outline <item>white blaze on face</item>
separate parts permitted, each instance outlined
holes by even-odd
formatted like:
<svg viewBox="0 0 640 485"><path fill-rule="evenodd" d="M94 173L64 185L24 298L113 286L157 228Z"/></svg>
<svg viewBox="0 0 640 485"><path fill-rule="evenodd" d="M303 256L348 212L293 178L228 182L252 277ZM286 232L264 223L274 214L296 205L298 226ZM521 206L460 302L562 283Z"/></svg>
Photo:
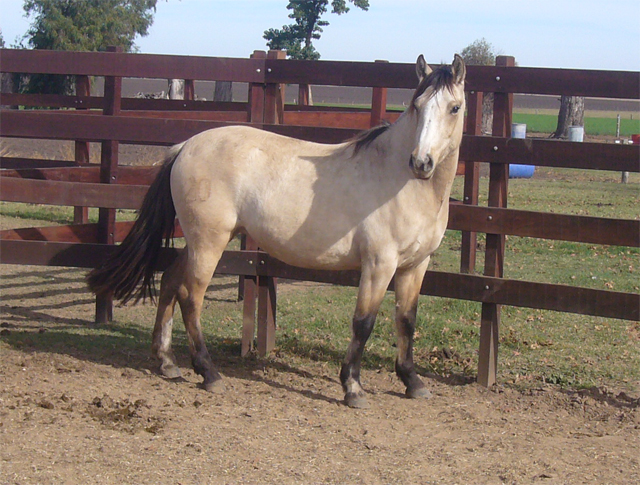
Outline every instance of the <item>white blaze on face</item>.
<svg viewBox="0 0 640 485"><path fill-rule="evenodd" d="M442 106L447 104L443 97L446 89L437 92L429 98L425 105L420 108L419 116L420 116L417 145L414 154L417 160L424 161L430 158L436 161L434 154L442 140L446 138L442 132L444 126L443 119ZM430 96L429 89L423 96Z"/></svg>
<svg viewBox="0 0 640 485"><path fill-rule="evenodd" d="M452 89L445 87L434 93L432 88L427 89L423 95L416 100L416 110L418 117L418 124L416 134L416 144L411 159L413 169L419 178L430 178L439 163L449 155L453 146L459 141L464 113L464 94L461 87L454 85Z"/></svg>

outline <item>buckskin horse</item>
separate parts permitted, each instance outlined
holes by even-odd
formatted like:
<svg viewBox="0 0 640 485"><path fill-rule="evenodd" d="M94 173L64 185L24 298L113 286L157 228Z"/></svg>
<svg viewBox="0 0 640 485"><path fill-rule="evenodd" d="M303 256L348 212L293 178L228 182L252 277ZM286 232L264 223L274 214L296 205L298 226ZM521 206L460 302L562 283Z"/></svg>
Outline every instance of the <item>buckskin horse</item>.
<svg viewBox="0 0 640 485"><path fill-rule="evenodd" d="M419 291L431 257L443 238L448 220L450 191L455 176L463 130L465 65L457 54L451 64L432 70L421 55L415 64L419 82L408 109L392 124L377 126L342 144L321 144L299 140L244 126L230 126L205 131L170 149L162 167L146 195L134 227L111 258L88 274L89 287L98 295L111 295L124 302L154 295L154 268L163 242L171 232L178 216L187 246L162 276L151 351L161 361L160 372L169 379L181 376L170 344L175 304L179 303L187 333L194 370L202 376L205 390L222 391L225 386L208 353L200 324L204 295L221 256L231 238L240 233L248 234L267 253L289 264L306 268L336 270L358 269L361 273L357 302L352 321L352 337L339 375L349 407L367 407L366 395L360 383L360 368L364 347L372 331L379 307L390 282L395 275L397 346L396 373L406 386L406 396L414 399L431 395L416 372L413 360L413 340Z"/></svg>

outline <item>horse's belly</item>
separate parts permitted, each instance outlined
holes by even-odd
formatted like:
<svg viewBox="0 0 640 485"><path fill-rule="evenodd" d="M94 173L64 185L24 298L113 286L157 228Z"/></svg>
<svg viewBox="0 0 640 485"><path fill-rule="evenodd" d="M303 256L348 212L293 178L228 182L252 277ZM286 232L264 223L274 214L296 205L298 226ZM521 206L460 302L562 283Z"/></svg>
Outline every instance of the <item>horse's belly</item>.
<svg viewBox="0 0 640 485"><path fill-rule="evenodd" d="M258 242L259 246L275 257L289 264L302 267L318 269L345 269L358 268L360 264L359 251L354 243L357 230L364 217L355 203L340 196L347 190L338 189L333 192L318 190L318 184L301 177L287 180L284 176L278 180L251 192L244 198L239 216L240 224L248 234Z"/></svg>
<svg viewBox="0 0 640 485"><path fill-rule="evenodd" d="M258 246L274 257L284 262L295 266L313 269L329 269L333 270L356 269L360 267L360 259L357 248L353 245L353 236L349 233L338 239L333 239L318 231L306 231L303 226L287 237L285 232L279 232L272 227L245 227L246 232L257 242Z"/></svg>

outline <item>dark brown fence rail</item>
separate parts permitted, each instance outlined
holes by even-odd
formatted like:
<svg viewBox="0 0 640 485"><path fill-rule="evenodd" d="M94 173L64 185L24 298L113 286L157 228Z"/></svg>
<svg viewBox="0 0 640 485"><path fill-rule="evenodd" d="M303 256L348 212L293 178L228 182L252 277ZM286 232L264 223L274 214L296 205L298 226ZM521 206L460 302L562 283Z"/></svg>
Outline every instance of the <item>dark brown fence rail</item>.
<svg viewBox="0 0 640 485"><path fill-rule="evenodd" d="M167 79L174 78L197 80L237 81L263 83L266 59L246 59L187 56L174 56L139 54L129 54L114 52L104 52L100 53L55 51L2 49L2 72L98 76L153 78Z"/></svg>
<svg viewBox="0 0 640 485"><path fill-rule="evenodd" d="M384 119L392 121L399 115L386 109L386 88L415 88L415 72L413 64L289 61L277 52L257 52L249 59L234 59L107 53L0 50L2 72L29 74L38 73L75 75L77 96L2 94L0 105L51 108L46 110L0 110L0 136L9 137L76 141L75 160L43 160L1 157L0 200L75 206L78 225L9 230L0 232L0 262L7 264L39 264L90 268L100 263L116 242L123 240L132 223L115 221L115 209L138 207L157 169L118 166L118 143L169 146L207 129L243 122L268 131L319 142L339 142ZM482 302L479 381L486 386L495 382L501 304L633 320L640 319L640 295L635 294L515 280L503 278L505 235L511 235L598 244L640 247L640 221L555 214L506 209L509 163L555 167L640 172L640 147L636 146L510 138L513 93L568 95L630 99L640 99L640 73L526 68L514 67L514 58L500 57L495 67L468 67L467 89L469 96L466 134L462 143L460 172L465 176L464 203L452 203L449 228L462 231L461 273L428 272L421 293ZM311 271L289 266L257 250L253 241L246 241L245 250L225 252L217 272L245 276L243 353L251 349L257 321L258 350L264 354L273 347L276 304L274 278L279 277L357 286L359 273ZM373 87L371 109L328 108L283 104L285 84ZM121 77L186 79L185 100L121 98ZM246 82L249 86L248 103L199 101L194 99L194 80ZM493 136L480 136L479 123L484 92L495 92ZM490 164L488 207L478 206L479 162ZM484 275L475 275L476 233L487 233ZM89 96L89 76L105 76L105 96ZM88 142L101 142L101 165L88 164ZM87 224L85 207L100 207L101 215L98 224ZM97 320L110 318L111 301L97 302ZM158 270L162 270L176 255L176 250L165 249Z"/></svg>

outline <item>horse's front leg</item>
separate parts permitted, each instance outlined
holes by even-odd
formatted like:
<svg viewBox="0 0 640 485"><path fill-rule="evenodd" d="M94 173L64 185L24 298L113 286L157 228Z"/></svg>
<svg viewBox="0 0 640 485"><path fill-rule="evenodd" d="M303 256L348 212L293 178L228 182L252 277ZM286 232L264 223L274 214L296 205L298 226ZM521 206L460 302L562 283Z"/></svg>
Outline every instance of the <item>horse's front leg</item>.
<svg viewBox="0 0 640 485"><path fill-rule="evenodd" d="M360 382L360 368L365 345L373 329L377 313L396 267L395 263L391 264L382 264L370 265L363 267L360 283L356 308L352 322L352 338L348 348L347 353L340 372L340 377L345 395L345 402L349 407L360 408L368 407L366 396Z"/></svg>
<svg viewBox="0 0 640 485"><path fill-rule="evenodd" d="M400 270L396 273L395 281L396 301L397 356L395 367L396 373L406 386L406 396L412 398L429 398L431 394L415 371L413 357L413 341L415 330L418 301L421 285L429 263L428 258L416 268Z"/></svg>

